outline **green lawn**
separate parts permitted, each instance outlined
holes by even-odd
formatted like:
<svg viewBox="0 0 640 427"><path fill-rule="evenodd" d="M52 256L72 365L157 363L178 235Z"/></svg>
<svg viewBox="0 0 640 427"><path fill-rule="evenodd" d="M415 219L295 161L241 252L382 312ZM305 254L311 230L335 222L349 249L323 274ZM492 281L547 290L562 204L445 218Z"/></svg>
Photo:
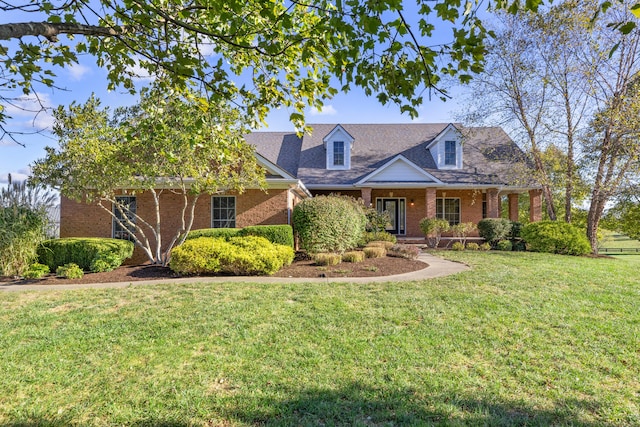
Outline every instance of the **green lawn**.
<svg viewBox="0 0 640 427"><path fill-rule="evenodd" d="M391 426L396 425L536 425L616 426L640 425L640 260L577 258L539 254L446 252L447 257L469 263L475 269L452 277L413 283L260 285L256 284L205 284L133 287L125 289L0 293L0 426L61 425L162 425L166 426L307 425Z"/></svg>

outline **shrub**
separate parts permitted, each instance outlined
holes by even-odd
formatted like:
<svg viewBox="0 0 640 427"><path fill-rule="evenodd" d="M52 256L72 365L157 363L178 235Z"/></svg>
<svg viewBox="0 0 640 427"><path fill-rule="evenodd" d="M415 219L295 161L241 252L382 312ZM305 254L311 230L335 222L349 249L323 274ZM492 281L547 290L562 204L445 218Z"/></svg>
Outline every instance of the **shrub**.
<svg viewBox="0 0 640 427"><path fill-rule="evenodd" d="M239 275L273 274L285 265L289 264L293 261L294 255L293 249L288 246L273 244L263 237L253 236L238 237L231 237L228 241L223 238L200 237L187 240L181 245L172 250L170 267L173 271L183 274L206 274L225 273Z"/></svg>
<svg viewBox="0 0 640 427"><path fill-rule="evenodd" d="M38 251L39 262L49 266L52 271L63 265L70 263L74 263L84 270L91 270L91 264L94 259L105 257L112 255L115 264L115 257L119 260L118 266L126 259L132 256L134 247L133 243L127 240L104 238L63 238L44 241Z"/></svg>
<svg viewBox="0 0 640 427"><path fill-rule="evenodd" d="M451 249L455 251L462 251L465 249L465 245L461 242L454 242L452 245Z"/></svg>
<svg viewBox="0 0 640 427"><path fill-rule="evenodd" d="M314 255L314 261L316 265L323 266L330 266L340 264L343 258L338 254L334 253L318 253Z"/></svg>
<svg viewBox="0 0 640 427"><path fill-rule="evenodd" d="M48 274L49 274L50 270L48 266L38 263L32 263L23 275L24 278L29 279L39 279L43 277Z"/></svg>
<svg viewBox="0 0 640 427"><path fill-rule="evenodd" d="M294 247L294 241L293 230L290 225L259 225L255 226L249 226L242 229L238 232L238 236L257 236L266 238L271 243Z"/></svg>
<svg viewBox="0 0 640 427"><path fill-rule="evenodd" d="M474 242L470 242L466 244L466 248L467 250L471 250L475 251L479 250L479 245L476 243Z"/></svg>
<svg viewBox="0 0 640 427"><path fill-rule="evenodd" d="M343 252L357 246L363 235L366 224L366 218L363 206L352 198L337 196L316 196L316 197L304 200L295 206L292 217L295 230L300 240L300 247L311 253L326 252Z"/></svg>
<svg viewBox="0 0 640 427"><path fill-rule="evenodd" d="M498 250L503 251L512 251L513 247L512 242L509 240L501 240L497 242L496 247Z"/></svg>
<svg viewBox="0 0 640 427"><path fill-rule="evenodd" d="M56 276L69 279L75 279L82 278L84 274L83 270L77 264L73 263L67 263L66 265L60 266L56 269Z"/></svg>
<svg viewBox="0 0 640 427"><path fill-rule="evenodd" d="M37 258L37 248L44 239L44 228L46 221L42 213L23 206L0 207L0 274L8 276L21 276Z"/></svg>
<svg viewBox="0 0 640 427"><path fill-rule="evenodd" d="M401 244L397 244L388 249L387 255L393 257L398 257L408 259L415 259L420 255L420 250L417 246L411 245Z"/></svg>
<svg viewBox="0 0 640 427"><path fill-rule="evenodd" d="M345 252L342 256L342 260L343 262L347 262L356 263L364 261L365 257L365 256L364 252L360 251L348 251L350 252Z"/></svg>
<svg viewBox="0 0 640 427"><path fill-rule="evenodd" d="M94 258L91 263L89 268L91 272L106 272L111 271L117 268L122 264L122 260L117 254L111 253L103 253Z"/></svg>
<svg viewBox="0 0 640 427"><path fill-rule="evenodd" d="M430 248L437 248L439 244L442 237L442 233L448 231L450 228L449 222L447 220L438 218L423 218L419 223L420 228L427 238L427 242Z"/></svg>
<svg viewBox="0 0 640 427"><path fill-rule="evenodd" d="M467 222L463 223L459 223L451 227L451 231L453 232L454 237L458 238L464 247L466 243L468 236L472 233L477 230L477 226L472 222Z"/></svg>
<svg viewBox="0 0 640 427"><path fill-rule="evenodd" d="M397 241L396 236L385 231L380 231L376 232L365 232L362 237L358 245L363 247L370 242L375 241L385 241L390 242L395 244Z"/></svg>
<svg viewBox="0 0 640 427"><path fill-rule="evenodd" d="M591 248L584 232L580 229L568 223L557 221L542 221L528 224L521 230L521 236L526 243L529 250L537 252L543 252L572 255L582 255L591 252Z"/></svg>
<svg viewBox="0 0 640 427"><path fill-rule="evenodd" d="M523 223L516 221L511 222L511 226L510 239L513 241L521 238L521 231L523 227Z"/></svg>
<svg viewBox="0 0 640 427"><path fill-rule="evenodd" d="M511 221L503 218L485 218L478 222L477 228L480 236L486 240L490 245L494 246L499 241L508 238L511 231Z"/></svg>
<svg viewBox="0 0 640 427"><path fill-rule="evenodd" d="M491 249L491 245L489 243L485 242L479 245L479 250L484 251L489 251Z"/></svg>
<svg viewBox="0 0 640 427"><path fill-rule="evenodd" d="M379 247L383 248L387 250L393 246L394 246L394 242L384 241L372 241L367 244L366 247Z"/></svg>
<svg viewBox="0 0 640 427"><path fill-rule="evenodd" d="M387 252L385 248L381 247L366 247L363 249L364 255L365 253L366 258L380 258L386 256Z"/></svg>
<svg viewBox="0 0 640 427"><path fill-rule="evenodd" d="M201 237L220 238L227 240L232 237L236 237L239 233L241 229L237 228L208 228L206 229L202 229L194 230L190 231L187 235L186 240L193 239Z"/></svg>

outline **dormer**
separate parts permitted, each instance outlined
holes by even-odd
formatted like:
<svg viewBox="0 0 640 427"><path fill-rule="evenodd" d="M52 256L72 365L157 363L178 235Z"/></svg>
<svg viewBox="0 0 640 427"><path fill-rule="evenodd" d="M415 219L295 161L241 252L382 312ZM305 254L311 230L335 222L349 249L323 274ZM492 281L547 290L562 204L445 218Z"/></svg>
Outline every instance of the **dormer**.
<svg viewBox="0 0 640 427"><path fill-rule="evenodd" d="M463 152L460 132L453 124L449 124L444 130L440 132L426 148L430 151L438 169L461 169L463 166Z"/></svg>
<svg viewBox="0 0 640 427"><path fill-rule="evenodd" d="M332 131L323 138L323 142L326 154L326 168L329 170L349 170L351 165L351 153L353 146L354 139L341 125L337 125Z"/></svg>

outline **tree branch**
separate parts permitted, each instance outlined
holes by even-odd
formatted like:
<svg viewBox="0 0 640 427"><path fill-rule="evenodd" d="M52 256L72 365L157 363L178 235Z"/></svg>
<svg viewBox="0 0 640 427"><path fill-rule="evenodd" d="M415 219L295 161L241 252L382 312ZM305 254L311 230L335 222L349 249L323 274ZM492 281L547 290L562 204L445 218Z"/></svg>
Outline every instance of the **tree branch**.
<svg viewBox="0 0 640 427"><path fill-rule="evenodd" d="M74 23L58 23L36 22L29 22L25 23L20 23L0 24L0 40L7 40L29 36L42 36L55 43L59 34L71 34L78 35L99 36L103 37L108 36L116 36L121 34L122 29L97 26Z"/></svg>

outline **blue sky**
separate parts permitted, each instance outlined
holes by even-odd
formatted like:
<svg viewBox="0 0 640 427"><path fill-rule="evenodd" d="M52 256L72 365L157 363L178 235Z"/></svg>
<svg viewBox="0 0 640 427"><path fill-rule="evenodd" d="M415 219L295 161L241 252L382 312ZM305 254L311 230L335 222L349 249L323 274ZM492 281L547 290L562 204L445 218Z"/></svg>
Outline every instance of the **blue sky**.
<svg viewBox="0 0 640 427"><path fill-rule="evenodd" d="M54 108L59 105L67 105L74 101L85 102L93 91L101 100L103 105L114 107L134 104L138 98L122 90L107 92L106 72L95 65L94 58L90 56L79 57L79 64L67 68L54 70L57 76L55 82L58 89L38 88L37 96L48 107ZM408 115L400 113L396 105L381 106L375 98L368 98L358 88L348 93L341 93L328 101L322 111L308 109L307 114L307 122L311 124L316 123L409 123L413 121ZM6 183L8 173L12 174L13 180L23 180L28 176L30 164L45 155L44 146L56 146L56 141L46 130L41 134L19 136L19 141L26 146L21 146L7 140L0 142L0 185ZM414 121L423 122L454 122L454 111L459 109L455 97L444 104L435 94L431 101L427 100L419 109L419 117ZM42 113L36 116L31 112L9 107L8 112L13 118L6 126L14 131L31 132L37 129L50 129L54 121L50 114ZM289 122L288 117L291 112L284 109L273 111L268 117L266 130L274 131L293 130L293 126ZM25 21L24 17L3 14L0 23ZM25 100L20 104L24 108L29 109L30 100ZM150 79L141 78L138 84L143 85ZM460 92L454 89L453 94Z"/></svg>

